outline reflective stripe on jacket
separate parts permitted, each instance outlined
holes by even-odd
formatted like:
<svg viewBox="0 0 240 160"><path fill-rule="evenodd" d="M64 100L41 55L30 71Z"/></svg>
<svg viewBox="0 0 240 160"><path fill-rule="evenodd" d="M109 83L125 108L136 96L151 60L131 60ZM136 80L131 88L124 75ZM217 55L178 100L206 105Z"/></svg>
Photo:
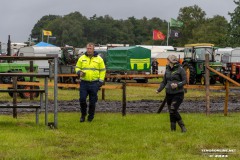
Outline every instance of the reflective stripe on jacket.
<svg viewBox="0 0 240 160"><path fill-rule="evenodd" d="M95 55L92 57L91 58L89 57L85 54L86 55L83 55L78 59L75 70L76 72L81 71L85 73L85 75L80 79L87 81L98 81L96 80L104 81L106 72L105 65L103 60L100 56L96 55Z"/></svg>

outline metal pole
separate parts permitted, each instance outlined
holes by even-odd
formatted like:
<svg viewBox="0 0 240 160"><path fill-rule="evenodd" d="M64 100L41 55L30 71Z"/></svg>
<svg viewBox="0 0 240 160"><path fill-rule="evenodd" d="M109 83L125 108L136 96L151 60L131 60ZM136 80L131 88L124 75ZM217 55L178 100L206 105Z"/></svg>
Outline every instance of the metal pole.
<svg viewBox="0 0 240 160"><path fill-rule="evenodd" d="M169 34L169 23L168 21L168 25L167 38L167 46L168 46Z"/></svg>
<svg viewBox="0 0 240 160"><path fill-rule="evenodd" d="M57 101L58 97L57 98L58 94L58 89L57 85L58 79L57 75L58 71L58 55L56 55L54 59L54 127L57 128L58 128L58 113L57 115L58 111L58 105Z"/></svg>
<svg viewBox="0 0 240 160"><path fill-rule="evenodd" d="M13 107L16 107L17 105L17 93L15 90L13 93ZM13 89L16 90L17 90L17 76L14 76L13 79ZM17 108L13 108L13 118L17 118Z"/></svg>
<svg viewBox="0 0 240 160"><path fill-rule="evenodd" d="M42 43L43 41L43 29L42 31Z"/></svg>
<svg viewBox="0 0 240 160"><path fill-rule="evenodd" d="M48 123L48 79L49 78L45 77L45 82L44 86L45 94L45 124L47 127Z"/></svg>

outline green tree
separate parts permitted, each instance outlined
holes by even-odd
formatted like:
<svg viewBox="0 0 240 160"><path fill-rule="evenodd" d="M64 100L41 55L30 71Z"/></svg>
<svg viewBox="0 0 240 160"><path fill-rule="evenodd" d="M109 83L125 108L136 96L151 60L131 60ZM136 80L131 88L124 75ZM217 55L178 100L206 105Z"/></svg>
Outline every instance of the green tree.
<svg viewBox="0 0 240 160"><path fill-rule="evenodd" d="M56 45L60 46L69 45L76 47L82 46L85 45L84 41L82 37L83 37L84 24L87 20L87 18L83 16L78 12L74 12L65 16L50 22L49 27L53 33L56 38Z"/></svg>
<svg viewBox="0 0 240 160"><path fill-rule="evenodd" d="M198 27L194 29L193 30L193 38L189 40L189 43L212 43L216 46L224 47L227 46L227 40L226 40L228 29L227 31L228 25L228 23L226 19L222 16L217 15L212 18L206 19L206 21Z"/></svg>
<svg viewBox="0 0 240 160"><path fill-rule="evenodd" d="M177 20L182 21L184 25L183 26L180 30L183 36L182 37L180 42L179 40L179 44L183 46L184 44L189 43L190 39L193 39L193 30L199 28L200 25L201 27L201 24L205 23L206 19L205 18L206 14L199 6L195 5L193 6L180 8L179 14Z"/></svg>
<svg viewBox="0 0 240 160"><path fill-rule="evenodd" d="M42 41L42 30L50 30L48 26L50 22L55 20L59 18L60 18L60 16L54 15L46 15L48 16L43 16L34 26L31 32L31 37L36 38L38 38L38 41Z"/></svg>
<svg viewBox="0 0 240 160"><path fill-rule="evenodd" d="M234 0L234 2L236 5L236 7L233 13L229 13L229 14L231 17L229 29L230 45L234 47L240 46L240 38L239 40L240 34L240 1Z"/></svg>

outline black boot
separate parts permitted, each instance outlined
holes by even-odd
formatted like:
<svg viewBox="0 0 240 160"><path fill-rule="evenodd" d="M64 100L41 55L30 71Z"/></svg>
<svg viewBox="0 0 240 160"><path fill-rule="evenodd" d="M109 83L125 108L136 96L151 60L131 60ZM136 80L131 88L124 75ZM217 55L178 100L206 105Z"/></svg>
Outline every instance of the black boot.
<svg viewBox="0 0 240 160"><path fill-rule="evenodd" d="M84 122L85 120L85 119L87 112L86 114L87 110L87 104L85 103L80 103L80 107L81 113L80 122Z"/></svg>
<svg viewBox="0 0 240 160"><path fill-rule="evenodd" d="M89 108L88 115L89 113L88 118L88 122L91 122L94 118L95 113L95 109L96 105L94 104L89 104Z"/></svg>
<svg viewBox="0 0 240 160"><path fill-rule="evenodd" d="M171 122L171 131L176 131L176 122Z"/></svg>
<svg viewBox="0 0 240 160"><path fill-rule="evenodd" d="M80 119L80 122L84 122L85 120L85 116L82 115Z"/></svg>
<svg viewBox="0 0 240 160"><path fill-rule="evenodd" d="M185 127L185 126L182 120L179 120L178 123L180 127L182 132L186 132L187 130Z"/></svg>

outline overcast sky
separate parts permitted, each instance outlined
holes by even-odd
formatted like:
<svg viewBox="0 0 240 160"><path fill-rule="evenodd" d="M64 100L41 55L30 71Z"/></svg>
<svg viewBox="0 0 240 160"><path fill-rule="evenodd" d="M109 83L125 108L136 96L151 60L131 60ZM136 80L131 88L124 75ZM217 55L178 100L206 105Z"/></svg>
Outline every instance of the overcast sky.
<svg viewBox="0 0 240 160"><path fill-rule="evenodd" d="M145 16L148 18L157 17L161 19L169 21L171 17L172 18L177 18L180 8L192 6L196 4L204 11L205 11L208 18L211 18L215 15L220 15L225 17L229 22L230 18L227 12L234 12L236 6L232 0L1 0L0 9L0 41L6 44L9 34L11 37L11 42L23 42L27 40L32 29L37 22L39 20L44 16L49 14L54 15L61 15L61 16L77 11L83 15L89 18L95 14L99 16L109 15L115 19L126 19L133 16L139 19Z"/></svg>

